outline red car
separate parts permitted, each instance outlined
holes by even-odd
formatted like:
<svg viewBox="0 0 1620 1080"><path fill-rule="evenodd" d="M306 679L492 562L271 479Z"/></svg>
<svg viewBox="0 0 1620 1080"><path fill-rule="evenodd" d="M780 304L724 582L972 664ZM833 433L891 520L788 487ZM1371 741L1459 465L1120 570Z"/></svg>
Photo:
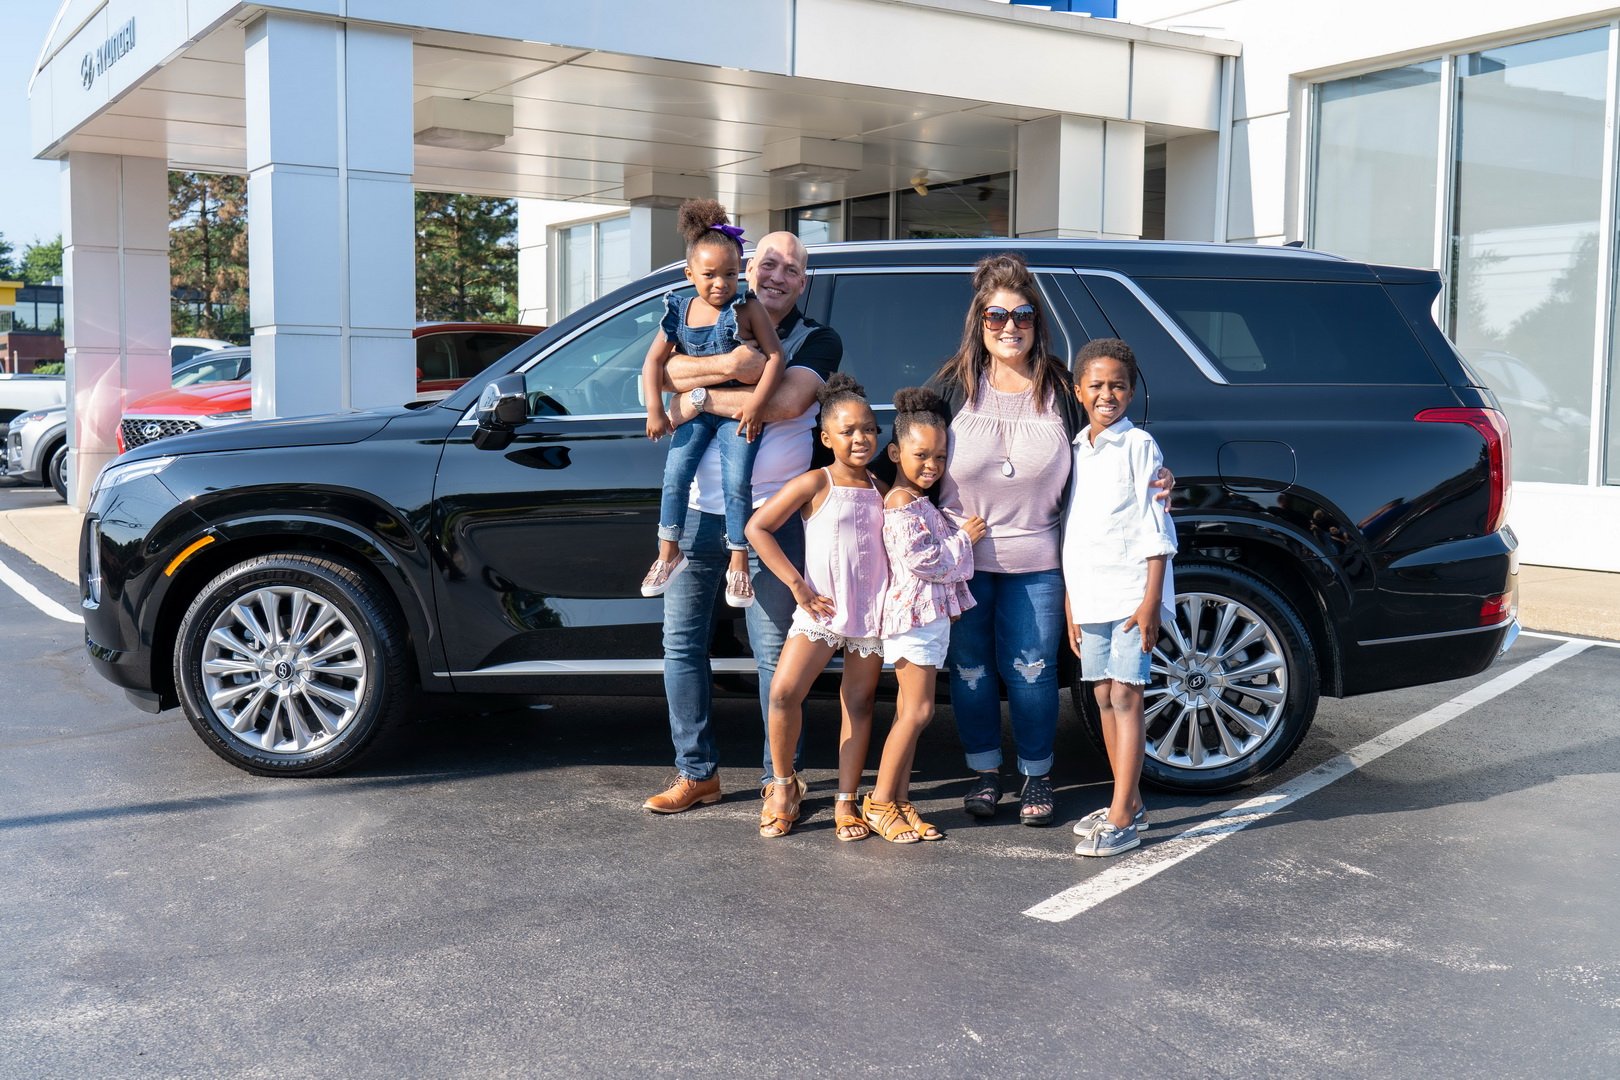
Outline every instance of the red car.
<svg viewBox="0 0 1620 1080"><path fill-rule="evenodd" d="M474 323L427 323L414 328L417 359L417 400L439 399L468 381L504 355L545 328L541 326ZM160 391L132 402L123 414L116 441L119 452L158 439L203 428L251 420L251 382L246 378L235 380L196 384Z"/></svg>

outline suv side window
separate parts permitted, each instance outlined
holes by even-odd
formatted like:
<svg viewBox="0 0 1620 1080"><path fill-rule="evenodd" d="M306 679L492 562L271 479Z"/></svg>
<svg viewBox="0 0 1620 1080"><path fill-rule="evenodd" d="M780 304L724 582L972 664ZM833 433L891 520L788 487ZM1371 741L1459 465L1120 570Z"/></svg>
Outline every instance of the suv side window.
<svg viewBox="0 0 1620 1080"><path fill-rule="evenodd" d="M643 299L580 331L572 338L539 359L523 373L532 415L602 416L645 413L640 390L641 369L648 348L659 327L664 309L661 291Z"/></svg>
<svg viewBox="0 0 1620 1080"><path fill-rule="evenodd" d="M1139 278L1137 283L1191 336L1230 382L1276 384L1434 384L1442 379L1383 288L1377 284L1266 280Z"/></svg>
<svg viewBox="0 0 1620 1080"><path fill-rule="evenodd" d="M840 334L845 347L839 370L853 375L864 387L873 405L891 403L895 389L925 383L958 348L962 331L962 321L972 301L971 275L967 272L934 273L897 271L878 273L829 273L816 275L818 293L830 283L832 295L825 322Z"/></svg>

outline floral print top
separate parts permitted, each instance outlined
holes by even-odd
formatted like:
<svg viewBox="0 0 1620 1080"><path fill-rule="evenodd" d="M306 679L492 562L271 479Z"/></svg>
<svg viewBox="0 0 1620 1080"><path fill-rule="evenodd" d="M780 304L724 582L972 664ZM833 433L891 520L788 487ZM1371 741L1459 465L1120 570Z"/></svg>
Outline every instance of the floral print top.
<svg viewBox="0 0 1620 1080"><path fill-rule="evenodd" d="M928 498L919 498L902 507L884 509L883 534L890 569L889 586L883 600L882 636L892 637L943 618L953 619L976 604L966 583L973 575L973 546L966 533L941 513Z"/></svg>

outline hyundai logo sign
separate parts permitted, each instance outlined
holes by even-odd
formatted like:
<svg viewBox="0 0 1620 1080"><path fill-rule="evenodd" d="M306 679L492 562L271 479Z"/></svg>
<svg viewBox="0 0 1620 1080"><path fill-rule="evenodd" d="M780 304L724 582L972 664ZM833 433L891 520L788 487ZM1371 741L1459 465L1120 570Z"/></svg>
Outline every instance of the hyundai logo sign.
<svg viewBox="0 0 1620 1080"><path fill-rule="evenodd" d="M154 440L162 436L162 427L160 423L154 422L150 422L143 425L141 429L141 433L144 438L148 440Z"/></svg>
<svg viewBox="0 0 1620 1080"><path fill-rule="evenodd" d="M136 42L136 21L133 17L111 35L94 50L83 55L80 66L81 82L85 90L91 89L96 78L102 75L116 63L134 49Z"/></svg>

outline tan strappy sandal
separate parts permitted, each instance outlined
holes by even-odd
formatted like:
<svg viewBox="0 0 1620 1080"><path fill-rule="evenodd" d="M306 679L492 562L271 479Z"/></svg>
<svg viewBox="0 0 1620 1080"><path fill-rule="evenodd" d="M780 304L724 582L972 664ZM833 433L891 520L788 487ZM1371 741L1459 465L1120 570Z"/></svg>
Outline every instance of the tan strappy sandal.
<svg viewBox="0 0 1620 1080"><path fill-rule="evenodd" d="M861 815L858 805L859 796L858 792L839 792L835 795L834 818L836 838L840 841L847 842L865 839L871 834L871 829ZM846 835L845 829L859 830L852 835Z"/></svg>
<svg viewBox="0 0 1620 1080"><path fill-rule="evenodd" d="M869 794L863 802L862 815L869 826L886 841L898 844L908 844L920 842L921 837L903 815L895 802L876 802Z"/></svg>
<svg viewBox="0 0 1620 1080"><path fill-rule="evenodd" d="M945 839L945 834L936 826L923 820L913 804L908 801L898 801L896 805L902 816L923 841L937 841Z"/></svg>
<svg viewBox="0 0 1620 1080"><path fill-rule="evenodd" d="M788 836L800 815L802 800L809 786L796 771L791 779L795 790L791 804L791 810L786 813L776 813L767 808L761 811L759 825L759 835L763 838L778 838ZM768 798L775 785L774 781L766 784L762 790L762 796Z"/></svg>

